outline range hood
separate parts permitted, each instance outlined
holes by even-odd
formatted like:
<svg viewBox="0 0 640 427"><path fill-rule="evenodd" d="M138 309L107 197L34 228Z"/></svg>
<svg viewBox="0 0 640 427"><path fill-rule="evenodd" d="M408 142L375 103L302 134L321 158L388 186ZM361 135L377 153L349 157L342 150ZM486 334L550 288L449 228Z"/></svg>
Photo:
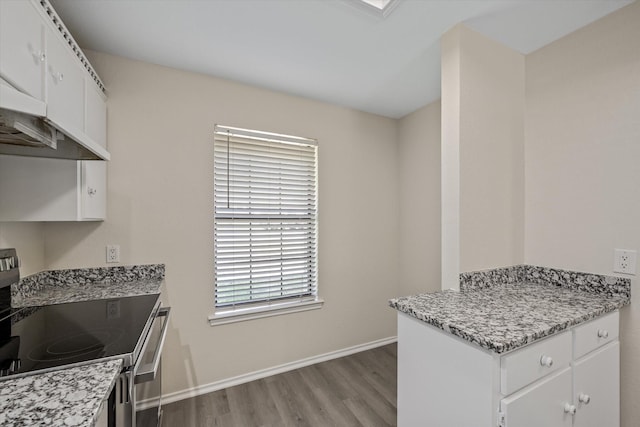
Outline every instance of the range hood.
<svg viewBox="0 0 640 427"><path fill-rule="evenodd" d="M0 78L0 154L23 156L81 160L109 160L109 154L104 148L95 144L91 145L73 138L53 123L46 119L46 104L19 91Z"/></svg>

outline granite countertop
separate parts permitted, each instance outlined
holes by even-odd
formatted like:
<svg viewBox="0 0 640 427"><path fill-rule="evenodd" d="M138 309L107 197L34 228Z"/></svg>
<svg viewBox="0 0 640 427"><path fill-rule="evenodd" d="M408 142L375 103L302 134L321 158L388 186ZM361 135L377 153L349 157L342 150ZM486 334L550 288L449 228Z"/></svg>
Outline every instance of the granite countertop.
<svg viewBox="0 0 640 427"><path fill-rule="evenodd" d="M101 414L103 402L108 396L118 377L122 368L122 360L111 360L45 373L7 380L0 382L0 425L8 427L44 425L53 426L93 426Z"/></svg>
<svg viewBox="0 0 640 427"><path fill-rule="evenodd" d="M164 264L152 264L148 265L127 266L45 271L23 278L18 285L12 286L11 307L16 308L112 298L158 293L164 280L165 269Z"/></svg>
<svg viewBox="0 0 640 427"><path fill-rule="evenodd" d="M70 284L63 287L48 287L33 295L17 297L12 298L12 307L16 308L67 303L74 302L126 297L139 295L154 294L160 293L160 287L163 281L161 280L135 280L126 282L108 282L85 284Z"/></svg>
<svg viewBox="0 0 640 427"><path fill-rule="evenodd" d="M494 284L484 287L474 287L460 292L454 291L445 291L398 298L388 301L391 307L497 354L513 350L536 340L553 334L620 308L630 302L630 293L600 292L591 292L582 290L575 286L560 286L556 283L542 281L538 283L524 282Z"/></svg>

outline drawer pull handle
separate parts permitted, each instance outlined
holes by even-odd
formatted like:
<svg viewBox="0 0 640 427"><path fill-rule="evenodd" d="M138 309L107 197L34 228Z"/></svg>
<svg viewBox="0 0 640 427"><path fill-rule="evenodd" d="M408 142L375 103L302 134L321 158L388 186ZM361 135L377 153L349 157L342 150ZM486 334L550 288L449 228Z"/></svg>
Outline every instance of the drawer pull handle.
<svg viewBox="0 0 640 427"><path fill-rule="evenodd" d="M575 415L576 411L576 407L575 406L568 403L565 403L564 410L564 412L573 415Z"/></svg>
<svg viewBox="0 0 640 427"><path fill-rule="evenodd" d="M608 338L609 334L607 330L598 330L597 334L599 338Z"/></svg>
<svg viewBox="0 0 640 427"><path fill-rule="evenodd" d="M590 403L590 399L591 399L589 395L582 393L581 394L580 392L578 401L585 404L585 405Z"/></svg>
<svg viewBox="0 0 640 427"><path fill-rule="evenodd" d="M553 360L551 356L542 355L540 359L540 363L542 366L551 367L552 367L553 363Z"/></svg>

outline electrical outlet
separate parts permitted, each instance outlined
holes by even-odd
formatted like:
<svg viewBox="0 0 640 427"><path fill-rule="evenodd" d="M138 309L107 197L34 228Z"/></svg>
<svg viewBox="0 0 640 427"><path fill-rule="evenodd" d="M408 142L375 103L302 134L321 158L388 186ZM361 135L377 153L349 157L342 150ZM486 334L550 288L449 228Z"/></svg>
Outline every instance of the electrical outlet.
<svg viewBox="0 0 640 427"><path fill-rule="evenodd" d="M614 266L613 271L619 273L634 275L636 274L636 263L637 253L635 250L623 249L614 249Z"/></svg>
<svg viewBox="0 0 640 427"><path fill-rule="evenodd" d="M120 262L120 249L119 245L107 245L106 248L106 262L109 263L116 263Z"/></svg>
<svg viewBox="0 0 640 427"><path fill-rule="evenodd" d="M118 300L114 301L108 301L107 304L107 319L115 319L120 318L120 302L121 301Z"/></svg>

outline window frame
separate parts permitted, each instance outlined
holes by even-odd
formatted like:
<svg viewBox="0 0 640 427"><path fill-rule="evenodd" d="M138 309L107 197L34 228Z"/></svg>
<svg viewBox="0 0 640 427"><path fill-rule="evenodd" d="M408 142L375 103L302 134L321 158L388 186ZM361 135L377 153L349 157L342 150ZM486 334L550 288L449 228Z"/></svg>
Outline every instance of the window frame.
<svg viewBox="0 0 640 427"><path fill-rule="evenodd" d="M214 184L214 211L214 313L208 317L211 326L219 325L260 318L317 309L321 308L325 301L318 296L318 190L318 140L287 135L220 125L214 125L214 183L219 175L225 175L224 171L219 171L216 164L223 156L216 157L216 147L221 145L220 141L226 135L228 148L231 134L236 140L232 144L243 145L244 138L255 141L256 146L261 145L265 147L273 144L276 150L282 149L291 144L303 146L313 146L313 184L314 208L308 219L302 218L301 222L312 220L313 243L311 247L306 243L306 250L312 253L312 277L309 281L312 293L308 295L294 295L290 297L282 296L264 301L252 302L248 299L239 303L223 306L218 303L218 270L219 255L218 236L219 222L227 222L227 227L235 228L235 219L240 222L240 218L229 217L217 212L225 211L224 207L219 208L216 197L220 197ZM282 213L273 215L251 211L248 217L243 219L247 222L247 226L252 229L254 222L269 221L273 220L277 223L284 224L291 219ZM228 166L230 162L227 147L226 162L226 177L231 176ZM227 184L227 209L234 210L228 207L229 195L229 184ZM250 260L248 270L253 271L253 266ZM254 183L252 176L249 182ZM251 236L248 241L253 242ZM276 160L278 155L273 155ZM254 291L249 291L249 296Z"/></svg>

